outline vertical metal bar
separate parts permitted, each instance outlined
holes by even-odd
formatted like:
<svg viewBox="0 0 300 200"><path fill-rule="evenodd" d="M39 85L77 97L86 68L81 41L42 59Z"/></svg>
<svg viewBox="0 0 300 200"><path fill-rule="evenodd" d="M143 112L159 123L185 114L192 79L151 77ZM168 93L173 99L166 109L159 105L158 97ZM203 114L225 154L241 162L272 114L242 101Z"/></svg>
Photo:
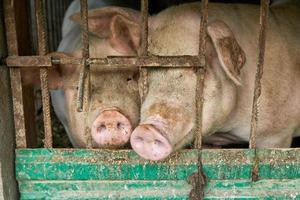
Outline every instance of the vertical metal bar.
<svg viewBox="0 0 300 200"><path fill-rule="evenodd" d="M256 148L256 135L258 119L258 104L259 98L261 94L261 81L263 73L264 57L265 51L266 33L266 29L268 16L269 6L270 0L261 0L260 15L260 29L259 33L258 52L258 59L256 75L255 79L254 92L253 98L252 113L251 124L249 146L251 148Z"/></svg>
<svg viewBox="0 0 300 200"><path fill-rule="evenodd" d="M208 7L208 0L201 0L201 13L199 39L199 57L202 57L205 62L203 68L196 68L196 74L197 78L195 96L196 109L195 132L195 138L194 147L199 150L198 161L198 175L196 181L196 187L195 192L198 199L203 199L204 195L205 175L203 174L202 163L202 135L203 123L202 125L203 119L203 107L204 97L203 93L205 76L206 70L206 62L205 58L206 52L206 31L207 27Z"/></svg>
<svg viewBox="0 0 300 200"><path fill-rule="evenodd" d="M147 56L148 54L148 10L149 4L148 0L142 0L141 3L142 23L141 21L141 46L140 55L143 56Z"/></svg>
<svg viewBox="0 0 300 200"><path fill-rule="evenodd" d="M88 63L86 62L89 57L89 42L88 21L88 9L87 0L80 0L81 9L82 31L82 42L83 46L82 53L83 61L82 66L82 70L80 74L78 88L77 109L78 112L82 112L84 107L85 111L86 109L85 118L85 126L87 123L89 109L88 102L89 104L90 88L90 67ZM85 128L85 134L87 146L87 148L92 148L91 136L90 131L90 129L87 125Z"/></svg>
<svg viewBox="0 0 300 200"><path fill-rule="evenodd" d="M85 83L86 78L89 73L89 66L86 62L86 61L89 57L89 44L88 25L88 13L87 0L80 0L81 9L82 29L82 42L83 44L82 55L84 59L82 60L84 60L82 64L82 70L80 74L78 88L77 108L78 113L83 111L83 103Z"/></svg>
<svg viewBox="0 0 300 200"><path fill-rule="evenodd" d="M40 75L42 94L43 113L44 127L44 131L45 135L44 146L46 148L52 148L52 142L53 144L52 137L51 121L50 108L50 101L48 83L48 73L47 68L41 68L40 71ZM47 37L45 29L46 28L44 10L43 4L43 0L36 0L35 3L36 19L37 23L38 41L38 54L41 55L46 55L47 51L48 51L47 46Z"/></svg>
<svg viewBox="0 0 300 200"><path fill-rule="evenodd" d="M259 33L258 50L258 58L257 69L255 79L254 91L253 100L252 110L251 125L250 133L249 146L251 149L255 149L254 154L254 163L252 169L252 179L253 181L257 181L259 177L259 167L258 169L259 161L257 156L256 147L257 128L258 120L258 104L259 98L261 94L261 81L263 73L264 57L265 53L266 33L267 24L269 8L270 0L261 0L260 13L260 29Z"/></svg>
<svg viewBox="0 0 300 200"><path fill-rule="evenodd" d="M54 4L56 4L57 1L45 0L43 1L47 2L46 12L47 14L47 26L48 32L49 49L47 50L52 51L55 49L55 44L57 40L56 35L56 30L58 27L55 23L55 18L59 17L55 14L56 7L55 9Z"/></svg>
<svg viewBox="0 0 300 200"><path fill-rule="evenodd" d="M149 4L148 0L142 0L141 3L141 11L142 15L141 24L141 46L139 52L139 56L147 56L148 54L148 10ZM148 91L148 73L146 68L144 68L140 67L139 72L140 70L140 81L139 85L140 89L141 102L143 102Z"/></svg>
<svg viewBox="0 0 300 200"><path fill-rule="evenodd" d="M195 69L197 70L197 75L196 96L196 129L195 148L200 149L202 148L202 125L203 99L204 101L203 93L204 83L206 68L206 62L204 66L204 67L199 69ZM200 24L199 43L199 56L205 58L203 59L205 62L206 46L206 29L207 25L208 7L208 0L202 0L201 3L201 20Z"/></svg>
<svg viewBox="0 0 300 200"><path fill-rule="evenodd" d="M16 134L16 148L25 148L27 147L25 131L25 121L24 114L23 99L22 92L21 77L21 73L19 68L10 68L10 73L12 93L13 102L14 118L14 122ZM13 55L17 56L19 52L18 51L18 44L17 39L16 24L14 4L14 0L4 0L4 8L5 18L6 34L8 53L11 57Z"/></svg>
<svg viewBox="0 0 300 200"><path fill-rule="evenodd" d="M59 16L57 20L57 25L56 30L57 30L56 32L58 39L55 44L55 50L59 45L59 44L62 38L62 30L61 30L63 18L64 18L64 12L65 14L64 5L65 1L56 1L61 3L59 5L57 2L57 11L59 12Z"/></svg>

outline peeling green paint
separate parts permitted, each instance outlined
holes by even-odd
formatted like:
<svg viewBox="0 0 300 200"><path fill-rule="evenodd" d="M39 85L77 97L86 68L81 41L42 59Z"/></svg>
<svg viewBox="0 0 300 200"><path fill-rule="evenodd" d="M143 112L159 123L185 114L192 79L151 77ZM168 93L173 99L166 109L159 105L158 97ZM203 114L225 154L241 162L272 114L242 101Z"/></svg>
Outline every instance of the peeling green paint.
<svg viewBox="0 0 300 200"><path fill-rule="evenodd" d="M188 199L189 191L191 190L191 186L184 181L24 181L20 182L21 199L25 200L30 199L142 199ZM220 180L210 181L206 184L205 193L205 199L209 200L218 199L276 199L280 200L291 199L300 199L300 180L289 180L285 179L280 181L276 180L261 180L257 182L253 182L244 180Z"/></svg>
<svg viewBox="0 0 300 200"><path fill-rule="evenodd" d="M187 181L188 177L197 171L198 150L183 150L172 155L170 159L160 162L145 161L131 150L122 150L118 151L108 150L64 149L18 149L16 153L16 172L22 199L149 199L187 199L191 188ZM202 151L202 157L203 171L207 178L205 190L205 199L300 199L300 149L272 149L256 150L259 162L259 182L251 182L251 173L254 157L254 151L250 149L208 149Z"/></svg>

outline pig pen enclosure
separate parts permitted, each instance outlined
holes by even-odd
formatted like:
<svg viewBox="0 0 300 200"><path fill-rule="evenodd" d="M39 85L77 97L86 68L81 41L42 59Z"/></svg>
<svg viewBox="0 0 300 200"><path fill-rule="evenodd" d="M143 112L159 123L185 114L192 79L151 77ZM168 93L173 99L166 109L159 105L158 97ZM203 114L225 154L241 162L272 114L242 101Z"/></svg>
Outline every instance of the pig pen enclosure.
<svg viewBox="0 0 300 200"><path fill-rule="evenodd" d="M300 148L278 149L256 149L256 128L259 120L258 113L258 103L261 91L261 80L263 73L265 42L268 36L267 31L269 4L270 0L261 0L260 19L256 19L260 26L260 31L257 35L258 41L257 52L258 60L253 103L249 148L239 149L204 149L202 143L202 121L204 76L206 71L205 50L206 31L209 4L207 0L201 1L201 24L194 29L200 29L199 48L199 56L184 55L180 56L157 56L148 54L148 11L152 1L142 0L140 5L142 16L140 25L141 33L141 45L138 56L122 57L92 58L89 52L88 13L87 0L80 0L81 7L83 56L81 59L72 57L59 58L47 55L51 51L55 51L61 36L59 27L61 26L64 12L71 1L44 1L40 0L30 1L3 0L3 16L5 24L7 55L0 53L3 57L0 76L5 76L5 66L9 67L11 91L1 86L6 96L11 95L12 99L14 121L6 118L9 112L4 109L0 115L0 119L6 119L14 123L15 139L16 144L14 166L20 199L226 199L300 199ZM54 146L53 137L64 137L53 132L57 127L52 127L50 99L48 84L48 69L58 64L72 64L81 66L80 76L76 83L78 85L77 108L78 112L88 112L86 108L88 103L90 67L95 64L99 67L106 68L138 68L141 82L139 88L142 102L147 91L147 69L152 68L194 68L197 74L196 119L196 137L193 147L178 151L163 161L147 161L141 158L132 149L113 150L92 148L89 128L84 129L88 145L86 149L60 148L52 148L56 146L61 147L70 146L68 141ZM35 94L32 88L21 87L21 72L30 66L40 72L42 105L43 109L43 148L38 148L37 136L34 126L35 122L32 116L34 108L32 101ZM9 158L13 158L11 154L0 155L8 157L5 162L10 162ZM15 199L8 195L10 189L5 190L7 199ZM37 38L36 42L31 43L29 38ZM6 165L1 163L2 175ZM5 186L7 188L13 187L13 184ZM37 53L33 56L35 49Z"/></svg>

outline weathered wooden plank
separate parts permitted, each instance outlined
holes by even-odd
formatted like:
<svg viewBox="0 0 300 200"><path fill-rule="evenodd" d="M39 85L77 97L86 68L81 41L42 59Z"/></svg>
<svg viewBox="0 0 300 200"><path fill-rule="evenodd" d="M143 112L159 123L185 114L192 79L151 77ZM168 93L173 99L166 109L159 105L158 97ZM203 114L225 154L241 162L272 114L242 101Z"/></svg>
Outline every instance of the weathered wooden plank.
<svg viewBox="0 0 300 200"><path fill-rule="evenodd" d="M185 181L21 181L19 185L21 194L21 199L25 200L26 199L188 199L189 192L193 188ZM288 180L261 180L256 182L252 182L248 180L222 180L210 181L206 184L204 192L206 200L215 199L244 199L276 199L280 200L293 199L300 199L300 179L292 180Z"/></svg>
<svg viewBox="0 0 300 200"><path fill-rule="evenodd" d="M218 199L224 199L226 196L226 199L252 199L250 200L259 199L274 199L279 200L296 199L300 199L300 179L291 180L289 179L275 180L277 179L269 179L267 180L260 180L256 182L249 181L243 180L221 180L211 181L206 184L205 191L205 199L209 200Z"/></svg>
<svg viewBox="0 0 300 200"><path fill-rule="evenodd" d="M14 159L15 139L14 134L15 136L13 118L12 103L10 86L9 81L9 76L8 67L0 65L0 171L1 169L0 176L0 199L8 200L13 199L17 199L18 192L17 189L17 183L15 179L14 168ZM0 49L1 47L1 35L0 37ZM0 24L0 32L2 28ZM0 54L1 57L1 51Z"/></svg>
<svg viewBox="0 0 300 200"><path fill-rule="evenodd" d="M134 152L130 150L113 151L111 150L89 150L83 149L79 150L73 149L68 150L32 149L33 150L24 149L17 151L16 166L16 171L18 180L95 180L184 180L193 173L197 171L197 156L196 151L186 152L174 155L172 158L164 162L149 162L142 159Z"/></svg>
<svg viewBox="0 0 300 200"><path fill-rule="evenodd" d="M170 158L162 162L152 162L141 159L136 153L130 150L112 151L114 150L107 150L65 149L21 149L16 151L17 155L16 160L16 172L18 180L185 180L191 175L197 171L197 161L198 157L197 150L184 150L174 154ZM203 164L203 171L207 178L213 180L236 179L251 179L251 168L253 164L254 151L250 149L245 149L241 150L235 149L205 149L202 154ZM300 178L300 149L279 149L275 150L258 150L259 166L259 179L291 179Z"/></svg>
<svg viewBox="0 0 300 200"><path fill-rule="evenodd" d="M92 199L179 199L189 199L187 198L192 187L185 181L45 181L28 181L20 182L21 199Z"/></svg>
<svg viewBox="0 0 300 200"><path fill-rule="evenodd" d="M11 93L10 86L9 73L9 69L1 63L0 66L0 200L6 200L17 199L18 197L17 183L15 178L14 169L14 161L15 137L13 118L13 113ZM6 43L4 31L3 6L3 0L0 0L0 59L2 60L7 54Z"/></svg>
<svg viewBox="0 0 300 200"><path fill-rule="evenodd" d="M258 151L259 163L260 161L259 168L259 177L265 178L268 179L280 179L284 178L291 179L300 178L300 148L295 148L297 149L272 149L260 150Z"/></svg>
<svg viewBox="0 0 300 200"><path fill-rule="evenodd" d="M32 44L31 40L29 23L29 12L28 14L29 6L29 0L25 0L21 1L14 1L15 14L16 30L18 45L18 55L23 56L28 56L33 54L32 48ZM35 115L35 102L34 90L33 86L26 85L22 87L23 102L25 124L26 138L26 144L28 148L32 148L37 147L37 127ZM24 76L24 71L21 71L21 76Z"/></svg>

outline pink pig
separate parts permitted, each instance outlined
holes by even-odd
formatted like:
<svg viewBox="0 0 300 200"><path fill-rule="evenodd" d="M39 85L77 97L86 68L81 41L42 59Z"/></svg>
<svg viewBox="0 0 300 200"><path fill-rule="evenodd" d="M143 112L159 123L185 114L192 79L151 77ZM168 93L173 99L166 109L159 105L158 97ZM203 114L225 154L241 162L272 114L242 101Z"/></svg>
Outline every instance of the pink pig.
<svg viewBox="0 0 300 200"><path fill-rule="evenodd" d="M255 5L230 4L218 4L210 3L206 42L207 54L207 71L205 76L203 118L203 138L211 143L224 144L248 141L249 137L253 95L258 52L259 12L259 6ZM300 34L300 9L299 2L292 1L288 3L271 6L267 35L264 71L262 82L262 94L259 101L259 119L257 133L257 148L289 147L294 136L300 135ZM163 160L173 152L191 143L194 138L196 75L192 69L164 69L149 69L149 89L141 108L141 122L131 135L131 146L142 157L149 160ZM199 47L200 3L191 3L170 8L150 18L149 43L149 50L151 54L167 56L182 55L197 55ZM222 131L221 137L212 134Z"/></svg>

